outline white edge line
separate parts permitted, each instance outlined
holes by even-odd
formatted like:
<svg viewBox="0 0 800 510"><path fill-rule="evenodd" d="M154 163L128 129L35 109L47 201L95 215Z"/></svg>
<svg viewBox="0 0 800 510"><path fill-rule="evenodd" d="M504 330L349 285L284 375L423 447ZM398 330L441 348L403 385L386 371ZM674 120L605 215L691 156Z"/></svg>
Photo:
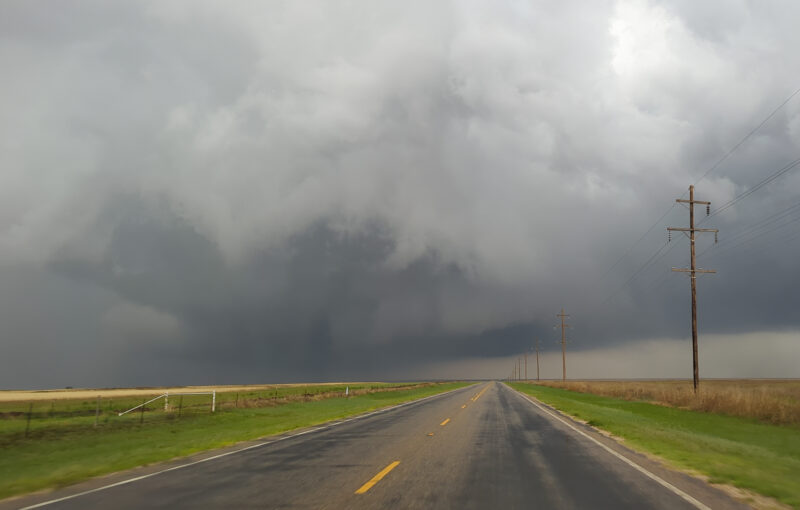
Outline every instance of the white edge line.
<svg viewBox="0 0 800 510"><path fill-rule="evenodd" d="M348 422L362 419L433 398L439 397L461 389L455 389L388 407L342 420L323 426L256 444L232 451L216 455L181 465L175 466L159 471L136 477L93 489L55 499L20 508L19 510L28 510L42 507L97 492L138 481L168 472L177 470L242 452L272 444L314 432L329 429Z"/></svg>
<svg viewBox="0 0 800 510"><path fill-rule="evenodd" d="M525 394L517 390L513 390L516 392L536 407L558 420L577 433L593 442L605 450L643 474L653 480L699 509L704 510L713 510L690 495L651 472L597 440L564 419L538 403Z"/></svg>

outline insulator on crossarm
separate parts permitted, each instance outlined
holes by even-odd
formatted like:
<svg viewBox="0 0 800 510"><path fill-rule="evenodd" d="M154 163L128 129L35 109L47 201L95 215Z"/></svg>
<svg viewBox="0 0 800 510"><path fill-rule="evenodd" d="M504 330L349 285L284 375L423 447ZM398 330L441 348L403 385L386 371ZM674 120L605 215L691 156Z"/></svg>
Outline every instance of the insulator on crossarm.
<svg viewBox="0 0 800 510"><path fill-rule="evenodd" d="M668 242L671 242L671 232L668 232Z"/></svg>
<svg viewBox="0 0 800 510"><path fill-rule="evenodd" d="M710 214L710 205L707 205L706 208L707 216L711 215Z"/></svg>
<svg viewBox="0 0 800 510"><path fill-rule="evenodd" d="M715 232L715 244L718 243L718 234L719 233Z"/></svg>

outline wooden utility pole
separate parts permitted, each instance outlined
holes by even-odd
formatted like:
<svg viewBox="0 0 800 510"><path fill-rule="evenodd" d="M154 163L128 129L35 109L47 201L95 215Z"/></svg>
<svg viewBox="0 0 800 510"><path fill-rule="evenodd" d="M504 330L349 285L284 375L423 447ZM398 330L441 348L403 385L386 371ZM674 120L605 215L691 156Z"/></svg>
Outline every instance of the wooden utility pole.
<svg viewBox="0 0 800 510"><path fill-rule="evenodd" d="M524 378L527 382L528 379L527 370L527 352L525 352L524 355Z"/></svg>
<svg viewBox="0 0 800 510"><path fill-rule="evenodd" d="M693 385L695 393L698 391L699 383L698 344L697 319L696 284L696 273L716 273L715 270L696 269L695 232L714 232L716 243L718 230L716 229L701 229L695 228L694 215L694 205L706 205L706 209L707 215L710 214L710 202L694 200L694 186L689 186L689 200L681 199L676 199L676 202L681 203L689 204L689 208L690 224L689 228L680 228L668 227L668 232L677 231L682 232L688 236L690 240L690 268L672 268L672 271L679 272L686 272L690 273L691 290L691 307L693 366Z"/></svg>
<svg viewBox="0 0 800 510"><path fill-rule="evenodd" d="M538 337L535 341L536 357L537 377L537 382L540 378L539 371L539 342Z"/></svg>
<svg viewBox="0 0 800 510"><path fill-rule="evenodd" d="M556 315L561 318L561 335L562 357L562 381L566 381L566 373L565 350L566 341L565 332L565 328L569 327L569 325L565 323L565 318L569 317L569 315L564 313L564 309L562 307L561 313Z"/></svg>

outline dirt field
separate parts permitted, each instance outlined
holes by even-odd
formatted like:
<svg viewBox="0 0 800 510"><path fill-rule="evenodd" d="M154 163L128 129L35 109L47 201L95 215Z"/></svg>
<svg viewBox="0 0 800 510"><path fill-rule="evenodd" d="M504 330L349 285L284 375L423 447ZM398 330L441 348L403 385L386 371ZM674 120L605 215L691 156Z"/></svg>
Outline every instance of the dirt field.
<svg viewBox="0 0 800 510"><path fill-rule="evenodd" d="M330 383L288 384L253 385L188 386L168 387L88 389L27 390L0 390L0 402L37 401L46 401L66 399L93 399L99 396L103 398L117 398L153 395L165 393L217 391L222 392L266 391L270 389L309 386L318 386L352 384L382 384L380 383L359 383L334 382Z"/></svg>
<svg viewBox="0 0 800 510"><path fill-rule="evenodd" d="M694 394L691 381L683 380L643 381L542 381L539 384L577 391L630 400L641 400L686 409L752 418L771 423L778 424L800 425L800 380L731 379L733 380L702 380L698 394Z"/></svg>

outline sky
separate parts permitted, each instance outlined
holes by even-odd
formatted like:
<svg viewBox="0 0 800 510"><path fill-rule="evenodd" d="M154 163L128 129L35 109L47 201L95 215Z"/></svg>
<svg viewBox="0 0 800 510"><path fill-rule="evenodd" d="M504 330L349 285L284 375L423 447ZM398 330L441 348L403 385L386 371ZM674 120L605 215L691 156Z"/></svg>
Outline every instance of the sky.
<svg viewBox="0 0 800 510"><path fill-rule="evenodd" d="M688 227L688 208L674 202L696 184L696 199L711 201L711 215L696 207L700 227L720 229L718 245L711 234L698 234L698 266L719 271L698 278L701 377L800 377L800 168L790 165L800 157L799 3L791 1L403 1L62 1L7 0L0 3L0 343L0 389L505 377L518 357L539 342L543 376L560 377L559 311L568 312L568 375L572 377L690 377L691 371L689 279L670 267L688 267L688 241L678 232L669 241L666 227Z"/></svg>

